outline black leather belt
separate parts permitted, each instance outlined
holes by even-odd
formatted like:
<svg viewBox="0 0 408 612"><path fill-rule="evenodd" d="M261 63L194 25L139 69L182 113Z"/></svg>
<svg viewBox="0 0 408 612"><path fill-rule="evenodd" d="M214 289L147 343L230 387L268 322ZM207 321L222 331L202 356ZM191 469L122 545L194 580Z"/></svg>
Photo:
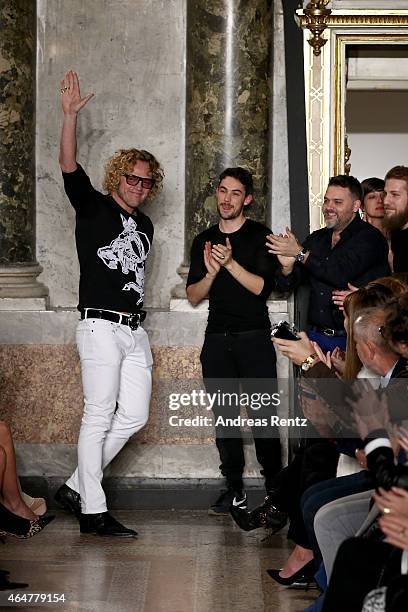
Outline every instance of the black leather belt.
<svg viewBox="0 0 408 612"><path fill-rule="evenodd" d="M315 326L311 328L312 330L330 337L339 336L346 336L346 333L344 329L336 329L324 327L317 327Z"/></svg>
<svg viewBox="0 0 408 612"><path fill-rule="evenodd" d="M96 309L89 308L85 309L81 309L81 319L101 319L129 326L132 330L136 330L146 317L146 311L141 310L136 313L130 314L128 315L109 311L101 309Z"/></svg>

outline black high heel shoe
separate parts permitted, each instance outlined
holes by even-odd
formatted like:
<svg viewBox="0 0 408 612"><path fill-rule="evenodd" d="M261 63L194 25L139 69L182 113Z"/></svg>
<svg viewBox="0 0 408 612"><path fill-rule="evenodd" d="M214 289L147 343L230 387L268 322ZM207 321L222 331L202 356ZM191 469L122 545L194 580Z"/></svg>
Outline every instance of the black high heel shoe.
<svg viewBox="0 0 408 612"><path fill-rule="evenodd" d="M237 525L245 531L250 531L262 527L272 530L272 534L276 533L285 526L288 518L286 513L278 509L274 502L273 495L267 495L262 504L250 512L236 505L232 504L230 510L231 515Z"/></svg>
<svg viewBox="0 0 408 612"><path fill-rule="evenodd" d="M280 584L285 586L289 586L299 588L304 588L308 589L310 586L315 585L314 572L315 574L314 564L314 560L312 559L291 576L286 578L281 577L278 573L282 570L276 569L268 569L267 572L270 577L275 581Z"/></svg>
<svg viewBox="0 0 408 612"><path fill-rule="evenodd" d="M12 590L17 589L19 590L25 588L29 587L28 583L10 582L8 576L10 572L7 570L0 570L0 591Z"/></svg>
<svg viewBox="0 0 408 612"><path fill-rule="evenodd" d="M7 509L4 505L0 504L0 536L9 536L21 539L27 539L32 537L44 529L55 517L54 515L42 516L35 520L26 519L15 514Z"/></svg>

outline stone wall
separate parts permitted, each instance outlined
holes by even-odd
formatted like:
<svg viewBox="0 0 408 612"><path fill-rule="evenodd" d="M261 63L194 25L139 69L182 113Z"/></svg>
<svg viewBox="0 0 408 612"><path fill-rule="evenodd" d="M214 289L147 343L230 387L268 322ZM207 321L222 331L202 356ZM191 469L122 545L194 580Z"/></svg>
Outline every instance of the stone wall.
<svg viewBox="0 0 408 612"><path fill-rule="evenodd" d="M146 325L155 359L154 386L150 423L129 443L109 470L111 474L123 477L160 478L218 478L218 456L211 437L198 441L196 437L181 437L168 425L166 400L156 389L160 380L178 381L199 375L199 355L207 316L205 304L194 310L181 299L171 301L171 290L180 280L176 272L184 257L185 197L184 182L186 55L186 0L37 0L37 133L36 148L37 190L37 260L44 267L40 279L49 288L49 309L44 311L0 310L0 417L9 421L15 434L20 474L29 476L66 477L76 463L76 443L82 411L82 396L79 364L74 342L75 335L78 271L73 232L74 215L63 192L58 160L58 146L61 118L59 107L59 81L67 69L78 70L83 94L94 91L96 95L80 115L78 157L98 189L101 184L104 160L119 147L139 145L151 150L163 163L166 175L163 193L145 209L155 224L155 240L146 275ZM271 148L272 204L267 222L278 232L289 223L283 30L281 2L274 2L274 66L272 78ZM276 297L270 304L272 321L290 317L286 301ZM247 475L256 476L259 469L251 446L245 445L248 452ZM288 377L287 361L279 359L279 374Z"/></svg>
<svg viewBox="0 0 408 612"><path fill-rule="evenodd" d="M80 114L78 159L87 171L96 187L101 188L104 161L118 149L135 146L152 151L161 162L166 175L163 191L158 200L146 205L145 210L155 223L155 239L151 256L148 261L148 272L155 281L146 285L146 305L157 308L168 308L171 287L177 282L177 268L183 259L184 239L184 187L185 17L186 7L183 0L38 0L37 95L37 241L38 261L45 268L40 280L49 287L51 308L75 307L77 303L78 269L73 232L74 214L63 192L58 156L61 121L59 83L65 72L71 68L79 73L82 93L95 92L95 96Z"/></svg>

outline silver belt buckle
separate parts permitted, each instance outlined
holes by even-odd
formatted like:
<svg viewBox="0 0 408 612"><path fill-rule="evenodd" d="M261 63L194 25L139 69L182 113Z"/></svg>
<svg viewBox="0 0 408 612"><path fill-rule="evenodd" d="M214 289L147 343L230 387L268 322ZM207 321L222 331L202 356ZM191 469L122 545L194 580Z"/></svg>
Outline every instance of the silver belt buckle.
<svg viewBox="0 0 408 612"><path fill-rule="evenodd" d="M128 322L129 326L132 330L136 330L139 327L140 323L140 315L138 314L128 315Z"/></svg>
<svg viewBox="0 0 408 612"><path fill-rule="evenodd" d="M331 328L324 328L323 331L324 335L328 336L330 337L335 336L335 330Z"/></svg>

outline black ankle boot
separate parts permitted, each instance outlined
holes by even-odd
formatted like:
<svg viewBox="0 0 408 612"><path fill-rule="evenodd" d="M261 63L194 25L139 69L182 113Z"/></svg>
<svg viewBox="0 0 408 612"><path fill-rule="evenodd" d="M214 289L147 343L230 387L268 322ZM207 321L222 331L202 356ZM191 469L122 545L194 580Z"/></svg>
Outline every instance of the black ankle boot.
<svg viewBox="0 0 408 612"><path fill-rule="evenodd" d="M35 520L26 519L15 514L8 510L4 505L0 504L0 536L11 536L20 539L27 539L35 535L44 529L45 526L56 517L52 515L46 516L42 516Z"/></svg>
<svg viewBox="0 0 408 612"><path fill-rule="evenodd" d="M279 509L275 504L272 495L267 495L265 498L263 503L252 511L249 512L239 507L232 506L230 511L234 520L240 528L246 531L250 531L262 527L270 529L275 533L284 527L287 521L287 514Z"/></svg>

